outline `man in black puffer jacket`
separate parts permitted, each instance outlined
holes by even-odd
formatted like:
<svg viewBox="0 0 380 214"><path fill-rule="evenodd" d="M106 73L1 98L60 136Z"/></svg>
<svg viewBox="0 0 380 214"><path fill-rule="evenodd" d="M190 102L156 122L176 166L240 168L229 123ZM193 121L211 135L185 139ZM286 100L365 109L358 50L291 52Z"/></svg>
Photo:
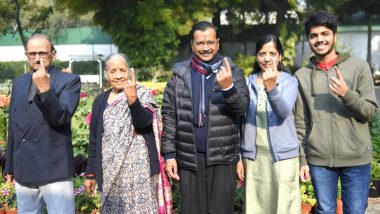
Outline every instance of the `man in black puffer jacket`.
<svg viewBox="0 0 380 214"><path fill-rule="evenodd" d="M169 176L176 180L180 180L181 190L181 210L183 214L192 213L232 213L236 180L236 164L239 159L239 116L244 115L247 110L249 102L249 95L245 80L240 70L229 59L218 54L219 46L219 39L216 27L212 23L203 21L193 26L191 33L192 38L191 45L194 56L189 60L176 64L173 69L173 74L165 89L162 110L164 127L162 141L162 152L165 158L165 168Z"/></svg>

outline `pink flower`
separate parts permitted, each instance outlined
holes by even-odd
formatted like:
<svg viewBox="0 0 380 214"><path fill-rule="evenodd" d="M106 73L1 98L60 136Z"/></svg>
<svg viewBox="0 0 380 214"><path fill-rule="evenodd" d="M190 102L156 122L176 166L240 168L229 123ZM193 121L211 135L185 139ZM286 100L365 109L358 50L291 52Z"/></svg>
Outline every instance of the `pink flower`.
<svg viewBox="0 0 380 214"><path fill-rule="evenodd" d="M85 120L88 125L90 125L92 114L92 112L89 112L86 117Z"/></svg>
<svg viewBox="0 0 380 214"><path fill-rule="evenodd" d="M3 189L2 191L2 195L5 196L9 195L10 194L10 190L8 189Z"/></svg>
<svg viewBox="0 0 380 214"><path fill-rule="evenodd" d="M88 93L84 92L81 92L80 94L80 98L83 98L88 96Z"/></svg>
<svg viewBox="0 0 380 214"><path fill-rule="evenodd" d="M153 96L157 96L158 94L158 89L156 88L154 88L150 90L150 92Z"/></svg>
<svg viewBox="0 0 380 214"><path fill-rule="evenodd" d="M244 186L244 181L239 179L237 181L237 188L240 189Z"/></svg>

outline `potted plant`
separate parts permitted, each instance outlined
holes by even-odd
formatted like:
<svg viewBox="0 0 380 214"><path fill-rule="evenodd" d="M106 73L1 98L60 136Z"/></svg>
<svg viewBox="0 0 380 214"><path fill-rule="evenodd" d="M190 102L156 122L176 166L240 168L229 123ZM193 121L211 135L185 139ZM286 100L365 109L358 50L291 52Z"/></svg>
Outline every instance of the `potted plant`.
<svg viewBox="0 0 380 214"><path fill-rule="evenodd" d="M1 190L0 199L1 205L2 203L6 210L6 213L17 213L17 207L16 198L16 194L14 185L4 181L5 182L1 183L0 190Z"/></svg>
<svg viewBox="0 0 380 214"><path fill-rule="evenodd" d="M74 193L75 197L76 213L81 214L93 214L98 213L100 206L100 201L99 194L96 193L93 195L85 191L85 188L83 184L85 178L82 173L80 176L75 177L74 182Z"/></svg>
<svg viewBox="0 0 380 214"><path fill-rule="evenodd" d="M301 208L302 214L307 214L311 213L312 209L316 206L317 202L316 197L315 199L314 190L311 181L307 182L301 182L300 186L301 202Z"/></svg>
<svg viewBox="0 0 380 214"><path fill-rule="evenodd" d="M341 197L341 185L340 180L338 180L337 193L337 203L336 214L343 214L343 205Z"/></svg>
<svg viewBox="0 0 380 214"><path fill-rule="evenodd" d="M5 214L6 212L6 211L2 203L0 203L0 214Z"/></svg>
<svg viewBox="0 0 380 214"><path fill-rule="evenodd" d="M371 165L371 177L372 179L369 191L369 197L374 197L372 198L379 197L380 197L380 165L376 160L372 160Z"/></svg>

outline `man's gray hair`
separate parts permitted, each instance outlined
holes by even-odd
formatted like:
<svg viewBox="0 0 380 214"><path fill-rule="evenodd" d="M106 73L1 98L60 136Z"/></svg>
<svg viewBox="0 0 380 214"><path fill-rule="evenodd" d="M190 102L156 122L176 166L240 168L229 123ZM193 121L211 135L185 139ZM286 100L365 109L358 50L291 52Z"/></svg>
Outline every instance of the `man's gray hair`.
<svg viewBox="0 0 380 214"><path fill-rule="evenodd" d="M30 41L37 38L41 38L46 39L49 43L51 47L51 51L54 51L55 50L54 45L50 37L46 35L42 34L35 34L31 36L27 39L26 44L25 51L27 47L29 42Z"/></svg>

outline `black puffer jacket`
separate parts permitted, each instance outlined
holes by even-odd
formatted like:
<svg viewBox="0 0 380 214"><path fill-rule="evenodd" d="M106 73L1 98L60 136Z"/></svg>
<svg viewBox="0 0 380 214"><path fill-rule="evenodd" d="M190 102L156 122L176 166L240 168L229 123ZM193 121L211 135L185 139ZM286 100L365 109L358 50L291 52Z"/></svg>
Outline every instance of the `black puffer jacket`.
<svg viewBox="0 0 380 214"><path fill-rule="evenodd" d="M242 73L238 67L229 59L233 76L234 88L225 92L222 91L215 80L213 88L209 98L209 119L206 151L207 165L226 164L235 164L239 158L239 153L240 149L239 142L239 116L244 115L247 110L249 102L249 93ZM162 140L162 154L174 153L178 162L180 168L197 170L196 148L194 132L192 104L191 67L190 60L182 62L177 63L173 69L173 74L168 83L165 89L162 110L164 128Z"/></svg>

